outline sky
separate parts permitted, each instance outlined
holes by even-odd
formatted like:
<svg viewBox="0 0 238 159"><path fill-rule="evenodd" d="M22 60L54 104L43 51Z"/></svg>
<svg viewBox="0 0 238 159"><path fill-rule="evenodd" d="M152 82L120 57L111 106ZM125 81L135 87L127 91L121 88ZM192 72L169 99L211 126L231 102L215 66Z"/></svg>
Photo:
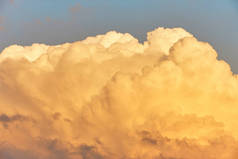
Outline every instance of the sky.
<svg viewBox="0 0 238 159"><path fill-rule="evenodd" d="M194 35L198 40L209 42L219 54L219 59L223 59L230 64L234 73L238 73L238 55L237 53L238 47L237 43L238 39L238 2L235 0L161 0L129 0L125 1L113 0L95 0L91 1L83 0L59 0L55 1L43 0L0 0L0 51L6 47L14 44L23 45L30 45L33 43L42 43L52 45L68 42L78 41L83 39L88 36L93 36L99 34L103 34L109 31L114 30L124 33L128 32L137 38L142 42L146 40L146 33L160 27L167 27L172 28L177 27L181 27Z"/></svg>

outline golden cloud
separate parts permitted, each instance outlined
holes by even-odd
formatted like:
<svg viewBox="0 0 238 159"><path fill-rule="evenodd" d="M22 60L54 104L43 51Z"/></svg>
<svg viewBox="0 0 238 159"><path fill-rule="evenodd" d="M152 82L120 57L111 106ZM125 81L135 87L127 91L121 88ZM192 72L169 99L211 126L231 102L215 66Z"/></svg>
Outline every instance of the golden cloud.
<svg viewBox="0 0 238 159"><path fill-rule="evenodd" d="M82 41L52 46L41 44L34 44L30 46L22 46L14 45L4 49L0 56L0 158L7 159L13 158L22 159L117 159L125 158L130 159L238 159L238 122L237 118L238 110L238 76L232 73L229 66L226 62L217 59L217 52L207 43L198 41L194 36L180 28L169 29L159 28L147 34L149 39L142 44L138 40L128 33L124 34L113 31L94 37L89 37Z"/></svg>

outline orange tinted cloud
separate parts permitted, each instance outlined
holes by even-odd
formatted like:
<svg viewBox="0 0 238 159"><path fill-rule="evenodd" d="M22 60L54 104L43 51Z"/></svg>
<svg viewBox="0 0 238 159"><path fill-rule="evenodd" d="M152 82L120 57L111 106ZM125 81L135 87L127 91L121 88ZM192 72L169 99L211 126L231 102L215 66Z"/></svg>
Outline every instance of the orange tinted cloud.
<svg viewBox="0 0 238 159"><path fill-rule="evenodd" d="M194 36L180 28L169 29L160 28L148 33L148 40L142 44L129 33L124 34L113 31L94 37L89 37L82 41L52 46L41 44L35 44L26 47L14 45L7 48L0 54L0 115L0 143L0 157L5 159L16 158L29 159L33 158L40 159L107 159L116 158L136 159L140 158L153 159L236 159L238 155L238 121L236 120L238 111L238 77L232 73L228 64L223 61L217 59L217 52L207 43L198 41Z"/></svg>

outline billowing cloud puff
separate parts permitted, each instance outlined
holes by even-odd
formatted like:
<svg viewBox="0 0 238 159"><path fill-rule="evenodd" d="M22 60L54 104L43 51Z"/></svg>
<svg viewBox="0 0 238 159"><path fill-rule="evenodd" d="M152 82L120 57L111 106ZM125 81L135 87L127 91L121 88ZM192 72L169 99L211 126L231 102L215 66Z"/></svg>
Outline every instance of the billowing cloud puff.
<svg viewBox="0 0 238 159"><path fill-rule="evenodd" d="M54 46L49 46L42 44L35 44L26 47L14 45L4 49L0 56L0 158L7 159L118 159L226 159L238 159L238 122L237 118L238 110L238 76L232 73L228 64L223 61L217 59L217 52L207 43L201 42L181 28L169 29L159 28L147 34L149 39L142 44L130 34L124 34L113 31L94 37L89 37L82 41Z"/></svg>

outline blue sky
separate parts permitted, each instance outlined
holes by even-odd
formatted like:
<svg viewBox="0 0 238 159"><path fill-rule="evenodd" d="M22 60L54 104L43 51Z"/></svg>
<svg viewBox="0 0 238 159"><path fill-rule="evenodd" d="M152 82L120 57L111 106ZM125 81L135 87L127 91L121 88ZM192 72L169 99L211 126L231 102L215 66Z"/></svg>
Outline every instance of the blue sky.
<svg viewBox="0 0 238 159"><path fill-rule="evenodd" d="M0 0L0 50L12 44L29 45L33 43L37 43L56 44L65 42L69 42L81 40L90 35L95 35L104 33L111 30L115 30L121 32L128 32L142 41L146 39L146 33L158 27L182 27L196 36L199 40L206 41L212 44L219 54L219 58L225 60L231 65L234 72L238 74L238 4L237 0L123 0L34 0Z"/></svg>

